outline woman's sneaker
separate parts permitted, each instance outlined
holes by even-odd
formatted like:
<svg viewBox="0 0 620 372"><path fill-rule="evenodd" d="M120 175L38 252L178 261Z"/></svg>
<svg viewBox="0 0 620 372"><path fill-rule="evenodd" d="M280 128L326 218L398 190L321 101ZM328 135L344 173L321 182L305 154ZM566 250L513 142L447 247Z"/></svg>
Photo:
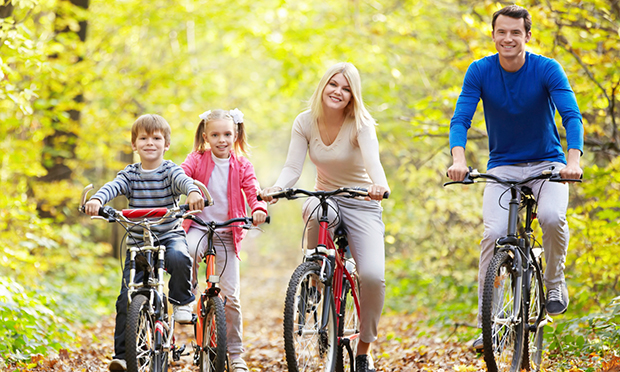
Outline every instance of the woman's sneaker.
<svg viewBox="0 0 620 372"><path fill-rule="evenodd" d="M192 303L184 305L173 305L173 312L174 318L177 323L184 324L188 324L192 323Z"/></svg>
<svg viewBox="0 0 620 372"><path fill-rule="evenodd" d="M376 369L372 368L371 360L370 362L369 359L368 355L364 354L356 356L355 361L355 371L358 372L376 372Z"/></svg>
<svg viewBox="0 0 620 372"><path fill-rule="evenodd" d="M546 307L547 313L552 316L559 315L565 313L568 307L569 303L569 299L567 287L565 282L563 282L556 287L548 290L547 296Z"/></svg>
<svg viewBox="0 0 620 372"><path fill-rule="evenodd" d="M472 343L470 349L475 352L480 353L484 352L483 351L483 343L482 334L480 334Z"/></svg>

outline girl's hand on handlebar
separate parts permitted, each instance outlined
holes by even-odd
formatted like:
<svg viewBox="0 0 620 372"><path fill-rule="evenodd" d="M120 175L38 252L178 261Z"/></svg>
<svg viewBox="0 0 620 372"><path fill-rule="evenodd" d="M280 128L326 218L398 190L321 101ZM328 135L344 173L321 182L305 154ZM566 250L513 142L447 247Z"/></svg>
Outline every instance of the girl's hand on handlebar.
<svg viewBox="0 0 620 372"><path fill-rule="evenodd" d="M372 184L368 189L368 196L364 199L369 200L376 200L381 201L384 197L385 194L389 195L390 191L388 187L380 185Z"/></svg>
<svg viewBox="0 0 620 372"><path fill-rule="evenodd" d="M189 193L189 194L186 201L189 206L190 206L190 210L203 210L205 206L204 204L204 200L200 192L193 191Z"/></svg>
<svg viewBox="0 0 620 372"><path fill-rule="evenodd" d="M282 188L278 186L274 186L263 189L259 193L259 194L263 201L268 202L272 204L275 204L278 200L270 196L266 196L266 195L282 191Z"/></svg>
<svg viewBox="0 0 620 372"><path fill-rule="evenodd" d="M102 206L101 201L97 199L92 199L90 200L84 204L84 213L85 213L91 216L98 216L99 211Z"/></svg>
<svg viewBox="0 0 620 372"><path fill-rule="evenodd" d="M265 222L267 217L267 215L264 211L260 210L256 210L252 215L253 223L254 226L257 226Z"/></svg>

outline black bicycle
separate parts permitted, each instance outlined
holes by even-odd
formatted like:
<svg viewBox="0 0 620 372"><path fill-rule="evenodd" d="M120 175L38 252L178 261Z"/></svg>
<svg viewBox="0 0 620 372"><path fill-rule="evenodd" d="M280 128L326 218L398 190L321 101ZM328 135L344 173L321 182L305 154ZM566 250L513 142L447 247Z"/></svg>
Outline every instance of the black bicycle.
<svg viewBox="0 0 620 372"><path fill-rule="evenodd" d="M559 174L548 170L522 180L503 179L491 174L480 173L476 170L471 170L462 181L446 182L444 186L452 184L470 184L480 182L495 182L506 186L511 196L508 209L509 218L506 236L496 240L494 255L486 272L481 311L484 358L489 372L504 371L538 371L541 367L543 346L544 326L551 320L545 309L545 292L543 282L543 247L535 238L532 223L536 217L537 203L531 188L525 185L534 180L545 180L551 182L582 182L575 179L563 179ZM524 216L520 217L520 210L525 210Z"/></svg>
<svg viewBox="0 0 620 372"><path fill-rule="evenodd" d="M138 244L128 244L130 272L128 287L128 301L127 320L125 334L127 371L132 372L150 371L155 372L166 372L169 368L169 354L174 361L179 361L185 350L185 344L179 347L175 344L174 329L175 325L174 314L169 317L167 296L165 292L164 261L166 247L160 243L151 230L152 226L168 222L172 219L183 219L198 211L189 211L189 205L185 204L177 207L169 208L124 209L120 211L108 206L102 207L94 218L119 223L128 233L130 229L141 228L143 232L143 240ZM205 186L195 181L205 197L205 206L214 204ZM89 184L83 191L79 210L83 212L88 192L94 188Z"/></svg>

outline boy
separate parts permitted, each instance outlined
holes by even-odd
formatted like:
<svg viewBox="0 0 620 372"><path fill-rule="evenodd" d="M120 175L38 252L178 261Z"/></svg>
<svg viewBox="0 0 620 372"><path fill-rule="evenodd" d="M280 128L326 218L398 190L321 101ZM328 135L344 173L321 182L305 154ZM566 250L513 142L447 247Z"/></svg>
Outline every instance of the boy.
<svg viewBox="0 0 620 372"><path fill-rule="evenodd" d="M181 167L163 158L164 154L170 147L170 126L162 116L149 114L139 117L132 126L132 149L139 154L141 162L129 165L123 170L119 172L114 180L105 184L85 205L85 212L93 216L97 215L100 207L119 195L125 195L129 202L129 208L149 208L164 207L169 208L177 206L180 194L188 195L187 201L191 208L202 210L204 206L202 195L191 178L187 177ZM192 315L191 303L196 298L191 291L191 274L192 260L189 255L185 234L177 219L154 227L153 231L161 243L166 246L165 259L166 269L171 276L169 283L169 299L173 306L175 320L180 323L191 323ZM125 350L125 331L127 312L127 295L130 266L127 258L124 267L121 290L116 302L115 355L110 365L110 371L126 371ZM128 243L142 242L142 231L129 231Z"/></svg>

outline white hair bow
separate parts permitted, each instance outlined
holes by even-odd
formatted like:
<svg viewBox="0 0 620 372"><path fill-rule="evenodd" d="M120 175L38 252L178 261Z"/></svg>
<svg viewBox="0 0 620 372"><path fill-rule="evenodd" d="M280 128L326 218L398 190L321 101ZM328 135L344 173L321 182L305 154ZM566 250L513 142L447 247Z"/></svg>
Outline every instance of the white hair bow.
<svg viewBox="0 0 620 372"><path fill-rule="evenodd" d="M199 118L203 120L206 120L210 114L211 112L211 110L207 110L209 111L205 111L203 114L199 115Z"/></svg>
<svg viewBox="0 0 620 372"><path fill-rule="evenodd" d="M244 116L242 112L237 108L234 109L229 111L230 114L234 121L236 125L237 124L243 123L243 118Z"/></svg>

